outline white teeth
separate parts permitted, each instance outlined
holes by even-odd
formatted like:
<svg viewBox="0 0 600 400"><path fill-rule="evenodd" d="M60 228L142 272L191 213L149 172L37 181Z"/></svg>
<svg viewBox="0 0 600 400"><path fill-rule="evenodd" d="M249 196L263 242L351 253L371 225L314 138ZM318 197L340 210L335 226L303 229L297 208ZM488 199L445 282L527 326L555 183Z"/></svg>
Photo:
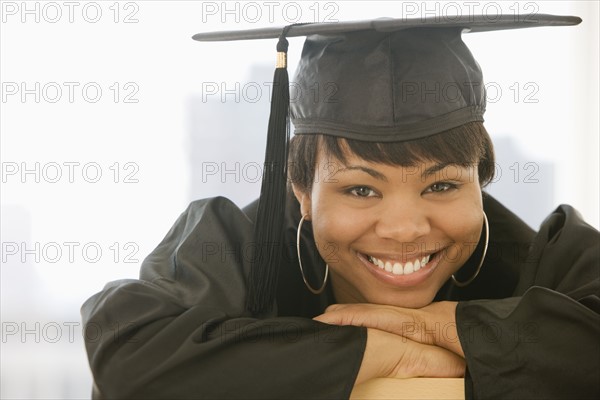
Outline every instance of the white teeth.
<svg viewBox="0 0 600 400"><path fill-rule="evenodd" d="M371 263L388 272L390 272L396 275L406 275L411 274L418 271L422 268L428 263L430 259L430 255L429 255L416 260L414 262L410 261L404 264L397 262L386 261L386 262L371 256L366 257Z"/></svg>
<svg viewBox="0 0 600 400"><path fill-rule="evenodd" d="M414 272L413 263L409 261L409 262L406 263L404 267L404 274L412 274Z"/></svg>

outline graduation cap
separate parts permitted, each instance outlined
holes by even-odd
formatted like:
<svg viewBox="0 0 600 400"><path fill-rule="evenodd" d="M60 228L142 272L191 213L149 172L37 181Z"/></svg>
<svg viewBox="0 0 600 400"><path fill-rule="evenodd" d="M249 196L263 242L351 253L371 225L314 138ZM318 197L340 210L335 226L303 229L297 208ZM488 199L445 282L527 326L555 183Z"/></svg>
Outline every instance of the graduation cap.
<svg viewBox="0 0 600 400"><path fill-rule="evenodd" d="M287 152L290 129L290 115L296 134L325 134L343 138L372 142L393 142L413 140L437 134L470 122L482 121L485 110L485 90L481 69L461 38L462 32L479 32L538 27L577 25L582 21L579 17L538 14L534 16L503 15L495 16L459 16L451 18L383 19L330 23L296 24L285 27L272 27L248 30L201 33L192 36L197 41L223 41L279 38L277 45L277 62L274 79L263 177L255 226L255 243L259 252L254 256L248 282L247 309L255 315L269 311L274 302L278 270L281 262L287 179ZM294 82L298 94L290 108L289 78L287 72L287 37L307 36Z"/></svg>

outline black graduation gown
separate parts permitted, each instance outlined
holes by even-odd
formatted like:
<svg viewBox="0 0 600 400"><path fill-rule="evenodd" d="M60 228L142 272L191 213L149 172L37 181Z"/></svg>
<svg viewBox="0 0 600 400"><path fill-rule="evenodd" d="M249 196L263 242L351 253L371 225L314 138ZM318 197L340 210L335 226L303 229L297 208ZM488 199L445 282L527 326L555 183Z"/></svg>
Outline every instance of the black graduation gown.
<svg viewBox="0 0 600 400"><path fill-rule="evenodd" d="M270 314L255 319L244 310L245 283L252 251L254 204L242 211L224 197L192 202L156 249L143 262L139 280L124 280L108 283L103 291L90 298L82 307L87 352L94 379L93 398L348 398L360 366L366 342L366 328L330 326L310 320L335 301L330 288L317 297L304 287L295 256L296 225L299 218L297 203L289 208L283 251L286 255L280 274L276 307ZM459 301L456 315L459 337L467 359L466 398L600 398L600 321L599 234L569 206L561 206L546 219L538 235L490 196L484 196L484 207L490 223L490 247L481 273L471 285L460 289L449 282L441 288L435 299ZM308 272L316 287L322 276L322 265L310 238L310 224L305 224L303 265L313 267ZM460 272L458 279L471 276L481 251L477 250Z"/></svg>

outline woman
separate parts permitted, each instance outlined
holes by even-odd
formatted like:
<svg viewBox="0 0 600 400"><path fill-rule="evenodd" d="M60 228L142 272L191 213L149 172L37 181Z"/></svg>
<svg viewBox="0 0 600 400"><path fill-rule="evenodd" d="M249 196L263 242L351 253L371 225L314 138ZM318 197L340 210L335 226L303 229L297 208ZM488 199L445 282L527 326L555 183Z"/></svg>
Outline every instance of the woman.
<svg viewBox="0 0 600 400"><path fill-rule="evenodd" d="M241 210L223 197L192 202L154 252L144 260L139 280L115 281L85 303L82 310L87 329L97 333L86 342L95 381L94 398L348 398L354 386L375 377L464 377L467 398L597 397L599 315L598 232L583 222L571 207L560 206L536 233L481 189L493 176L493 148L482 123L486 100L479 67L459 36L463 27L481 30L523 26L523 21L497 25L469 20L441 27L428 25L414 28L404 20L394 29L349 24L337 32L308 36L295 82L301 90L334 82L335 96L301 97L291 106L296 135L289 150L290 197L285 208L268 202L275 197L263 190L260 201ZM432 85L446 88L450 82L456 85L456 94L430 97ZM537 25L578 23L572 19L542 18ZM282 146L268 146L267 159L279 151ZM277 139L276 115L269 129ZM261 232L276 233L273 240L264 240ZM262 189L278 186L265 178ZM285 213L279 222L276 205Z"/></svg>

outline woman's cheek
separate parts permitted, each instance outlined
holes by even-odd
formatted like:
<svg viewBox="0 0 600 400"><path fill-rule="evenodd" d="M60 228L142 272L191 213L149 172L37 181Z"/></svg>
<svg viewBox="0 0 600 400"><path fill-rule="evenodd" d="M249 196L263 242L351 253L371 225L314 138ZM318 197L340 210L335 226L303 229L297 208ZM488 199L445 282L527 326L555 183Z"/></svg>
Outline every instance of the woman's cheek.
<svg viewBox="0 0 600 400"><path fill-rule="evenodd" d="M313 229L314 235L316 240L332 242L336 241L336 238L339 238L337 232L339 232L339 224L344 222L339 221L341 218L337 217L334 212L332 213L318 213L313 216Z"/></svg>
<svg viewBox="0 0 600 400"><path fill-rule="evenodd" d="M455 240L453 241L457 244L450 253L456 253L454 254L447 254L449 258L460 262L461 266L470 256L475 249L480 239L483 221L481 211L475 213L471 210L458 216L457 221L462 221L463 223L453 227L454 232L450 233L450 236Z"/></svg>
<svg viewBox="0 0 600 400"><path fill-rule="evenodd" d="M329 209L330 210L315 213L313 224L313 232L319 251L326 262L333 264L340 261L340 250L346 249L351 241L351 231L352 225L351 218L342 214L339 210Z"/></svg>
<svg viewBox="0 0 600 400"><path fill-rule="evenodd" d="M482 208L481 195L480 191L472 189L472 193L466 193L460 202L453 202L447 210L448 214L453 216L452 218L438 219L441 221L447 221L447 225L445 230L458 239L462 238L464 241L477 240L481 229L483 220L482 215Z"/></svg>

